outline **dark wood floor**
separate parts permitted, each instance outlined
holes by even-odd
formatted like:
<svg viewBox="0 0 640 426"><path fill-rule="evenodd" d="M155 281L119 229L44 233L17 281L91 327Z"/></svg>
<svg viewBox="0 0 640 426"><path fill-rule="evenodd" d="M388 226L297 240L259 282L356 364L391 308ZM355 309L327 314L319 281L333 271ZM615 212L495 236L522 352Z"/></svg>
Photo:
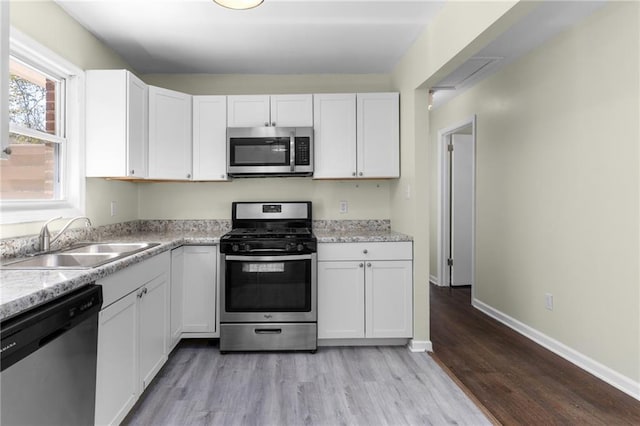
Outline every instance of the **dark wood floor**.
<svg viewBox="0 0 640 426"><path fill-rule="evenodd" d="M640 425L640 402L625 394L482 313L471 306L471 287L444 288L431 285L431 335L435 356L485 407L500 423L507 425L550 425L554 424L575 425Z"/></svg>

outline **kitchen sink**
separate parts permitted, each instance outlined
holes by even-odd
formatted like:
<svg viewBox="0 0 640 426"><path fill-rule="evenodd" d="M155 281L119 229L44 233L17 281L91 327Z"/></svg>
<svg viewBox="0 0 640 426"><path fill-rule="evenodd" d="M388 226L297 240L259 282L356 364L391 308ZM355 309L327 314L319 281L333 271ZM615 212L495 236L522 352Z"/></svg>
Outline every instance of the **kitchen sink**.
<svg viewBox="0 0 640 426"><path fill-rule="evenodd" d="M113 261L117 260L158 245L160 243L85 243L58 252L52 253L41 254L25 259L9 262L2 265L2 269L87 269L97 267Z"/></svg>

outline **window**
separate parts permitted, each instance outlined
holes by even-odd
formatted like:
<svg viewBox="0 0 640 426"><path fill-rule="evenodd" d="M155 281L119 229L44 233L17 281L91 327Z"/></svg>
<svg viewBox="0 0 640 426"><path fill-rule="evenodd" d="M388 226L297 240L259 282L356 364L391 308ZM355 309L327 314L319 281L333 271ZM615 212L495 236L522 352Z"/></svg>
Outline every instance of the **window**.
<svg viewBox="0 0 640 426"><path fill-rule="evenodd" d="M11 153L6 159L0 160L0 197L2 209L2 223L14 223L44 220L56 216L70 216L84 214L84 160L81 155L81 91L82 71L11 28L9 58L2 58L9 63L8 101L9 123L9 146Z"/></svg>

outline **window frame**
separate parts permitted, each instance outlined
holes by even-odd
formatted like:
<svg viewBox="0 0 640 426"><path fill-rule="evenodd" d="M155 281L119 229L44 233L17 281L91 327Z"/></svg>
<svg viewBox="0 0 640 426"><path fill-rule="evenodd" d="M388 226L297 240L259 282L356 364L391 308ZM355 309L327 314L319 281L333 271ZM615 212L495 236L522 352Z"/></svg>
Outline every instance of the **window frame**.
<svg viewBox="0 0 640 426"><path fill-rule="evenodd" d="M60 76L65 79L64 90L64 117L65 140L59 160L61 185L60 190L63 198L59 200L0 200L0 224L24 223L47 220L57 216L68 217L85 215L85 172L84 147L84 71L14 28L10 27L9 51L0 58L8 63L10 56L38 67L47 72ZM8 128L2 132L9 132Z"/></svg>

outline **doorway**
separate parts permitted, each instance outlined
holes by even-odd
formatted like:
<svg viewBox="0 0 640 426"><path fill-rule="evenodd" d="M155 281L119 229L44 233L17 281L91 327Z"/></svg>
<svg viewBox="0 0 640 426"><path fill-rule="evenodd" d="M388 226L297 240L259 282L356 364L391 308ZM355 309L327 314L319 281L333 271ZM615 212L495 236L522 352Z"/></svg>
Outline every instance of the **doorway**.
<svg viewBox="0 0 640 426"><path fill-rule="evenodd" d="M476 144L476 117L474 116L452 127L443 129L438 132L438 149L440 172L439 178L438 229L438 286L471 286L473 291L475 276L475 166Z"/></svg>

